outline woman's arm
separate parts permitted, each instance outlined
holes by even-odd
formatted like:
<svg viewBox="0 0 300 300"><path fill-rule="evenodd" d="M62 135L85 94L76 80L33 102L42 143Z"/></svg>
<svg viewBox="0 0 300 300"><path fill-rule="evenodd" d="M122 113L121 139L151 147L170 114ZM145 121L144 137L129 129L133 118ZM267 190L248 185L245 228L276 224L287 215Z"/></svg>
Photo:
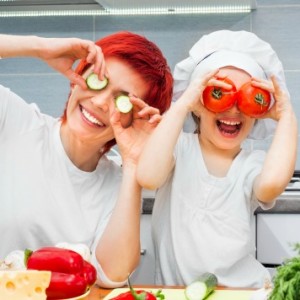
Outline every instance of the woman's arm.
<svg viewBox="0 0 300 300"><path fill-rule="evenodd" d="M96 257L105 275L115 284L124 282L127 278L136 268L140 259L140 225L141 203L141 186L137 183L136 174L137 162L145 142L161 118L157 109L149 106L141 100L131 96L131 101L134 106L131 125L125 128L121 125L123 117L127 117L115 110L113 102L110 109L113 113L111 117L111 123L113 127L117 143L122 159L122 180L117 202L110 219L100 239L96 248Z"/></svg>
<svg viewBox="0 0 300 300"><path fill-rule="evenodd" d="M278 121L277 127L270 147L267 154L261 173L255 180L254 189L255 194L258 199L263 202L270 202L272 201L283 192L290 180L293 174L295 166L297 154L297 143L298 139L297 124L297 120L288 96L280 88L275 78L272 77L274 88L274 92L275 104L270 111L268 116Z"/></svg>
<svg viewBox="0 0 300 300"><path fill-rule="evenodd" d="M89 63L94 64L94 72L98 74L100 78L103 78L105 71L105 65L101 49L91 41L74 38L46 38L35 36L0 35L0 58L21 57L31 57L40 59L47 63L51 67L65 76L72 82L79 85L84 88L86 88L85 80L79 75L74 72L72 68L75 61L79 59L85 58Z"/></svg>

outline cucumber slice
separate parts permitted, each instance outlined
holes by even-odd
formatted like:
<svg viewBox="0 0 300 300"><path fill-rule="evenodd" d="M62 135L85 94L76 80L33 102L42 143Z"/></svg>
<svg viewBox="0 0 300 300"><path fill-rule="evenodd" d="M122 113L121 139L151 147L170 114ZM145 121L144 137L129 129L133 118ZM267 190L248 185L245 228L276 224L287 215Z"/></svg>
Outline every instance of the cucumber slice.
<svg viewBox="0 0 300 300"><path fill-rule="evenodd" d="M87 77L86 82L88 87L93 90L100 90L106 87L108 83L108 80L105 76L104 80L99 80L98 75L94 73L92 73Z"/></svg>
<svg viewBox="0 0 300 300"><path fill-rule="evenodd" d="M206 299L215 289L218 283L217 277L214 274L206 272L206 273L202 274L199 278L186 287L185 291L185 295L187 300L199 300Z"/></svg>
<svg viewBox="0 0 300 300"><path fill-rule="evenodd" d="M121 112L123 113L127 113L131 111L133 107L132 103L130 102L130 98L128 96L124 95L121 95L117 97L115 101L117 109Z"/></svg>

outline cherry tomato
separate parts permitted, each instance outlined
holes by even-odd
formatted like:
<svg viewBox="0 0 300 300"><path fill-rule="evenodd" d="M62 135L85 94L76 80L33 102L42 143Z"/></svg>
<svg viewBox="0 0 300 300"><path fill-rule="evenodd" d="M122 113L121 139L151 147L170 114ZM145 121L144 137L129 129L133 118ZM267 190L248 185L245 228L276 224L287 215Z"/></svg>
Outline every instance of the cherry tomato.
<svg viewBox="0 0 300 300"><path fill-rule="evenodd" d="M246 82L240 89L237 94L237 106L240 111L249 116L254 117L259 117L266 113L270 106L271 100L271 96L269 92L265 90L251 85L251 82Z"/></svg>
<svg viewBox="0 0 300 300"><path fill-rule="evenodd" d="M233 82L228 78L216 78L219 80L229 84L233 87L232 88L228 90L220 87L214 86L207 86L203 92L203 103L206 108L211 111L216 113L223 112L229 109L235 104L236 98L236 88Z"/></svg>

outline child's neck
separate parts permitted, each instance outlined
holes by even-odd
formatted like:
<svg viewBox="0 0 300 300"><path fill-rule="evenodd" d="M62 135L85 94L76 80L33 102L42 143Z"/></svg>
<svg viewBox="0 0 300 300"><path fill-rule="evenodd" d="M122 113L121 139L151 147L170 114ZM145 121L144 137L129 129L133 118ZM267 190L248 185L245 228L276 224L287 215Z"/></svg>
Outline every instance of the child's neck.
<svg viewBox="0 0 300 300"><path fill-rule="evenodd" d="M201 139L199 134L199 141L201 148L203 159L206 166L208 172L212 175L218 177L225 177L229 170L235 157L240 153L241 149L240 147L232 149L221 149L217 147L212 143L210 141Z"/></svg>

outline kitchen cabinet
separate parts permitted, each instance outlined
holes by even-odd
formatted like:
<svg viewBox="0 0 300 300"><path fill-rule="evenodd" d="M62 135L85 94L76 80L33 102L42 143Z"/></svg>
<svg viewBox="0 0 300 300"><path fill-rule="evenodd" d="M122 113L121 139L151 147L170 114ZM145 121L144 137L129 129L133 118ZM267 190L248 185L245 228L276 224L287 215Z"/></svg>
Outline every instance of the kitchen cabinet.
<svg viewBox="0 0 300 300"><path fill-rule="evenodd" d="M256 237L257 255L257 259L266 266L271 268L271 269L283 263L284 260L297 254L293 249L293 245L300 242L300 212L298 213L260 213L256 215Z"/></svg>
<svg viewBox="0 0 300 300"><path fill-rule="evenodd" d="M151 214L142 214L141 217L141 260L139 266L133 274L130 281L134 284L154 284L155 264L154 252L152 240L151 235Z"/></svg>

